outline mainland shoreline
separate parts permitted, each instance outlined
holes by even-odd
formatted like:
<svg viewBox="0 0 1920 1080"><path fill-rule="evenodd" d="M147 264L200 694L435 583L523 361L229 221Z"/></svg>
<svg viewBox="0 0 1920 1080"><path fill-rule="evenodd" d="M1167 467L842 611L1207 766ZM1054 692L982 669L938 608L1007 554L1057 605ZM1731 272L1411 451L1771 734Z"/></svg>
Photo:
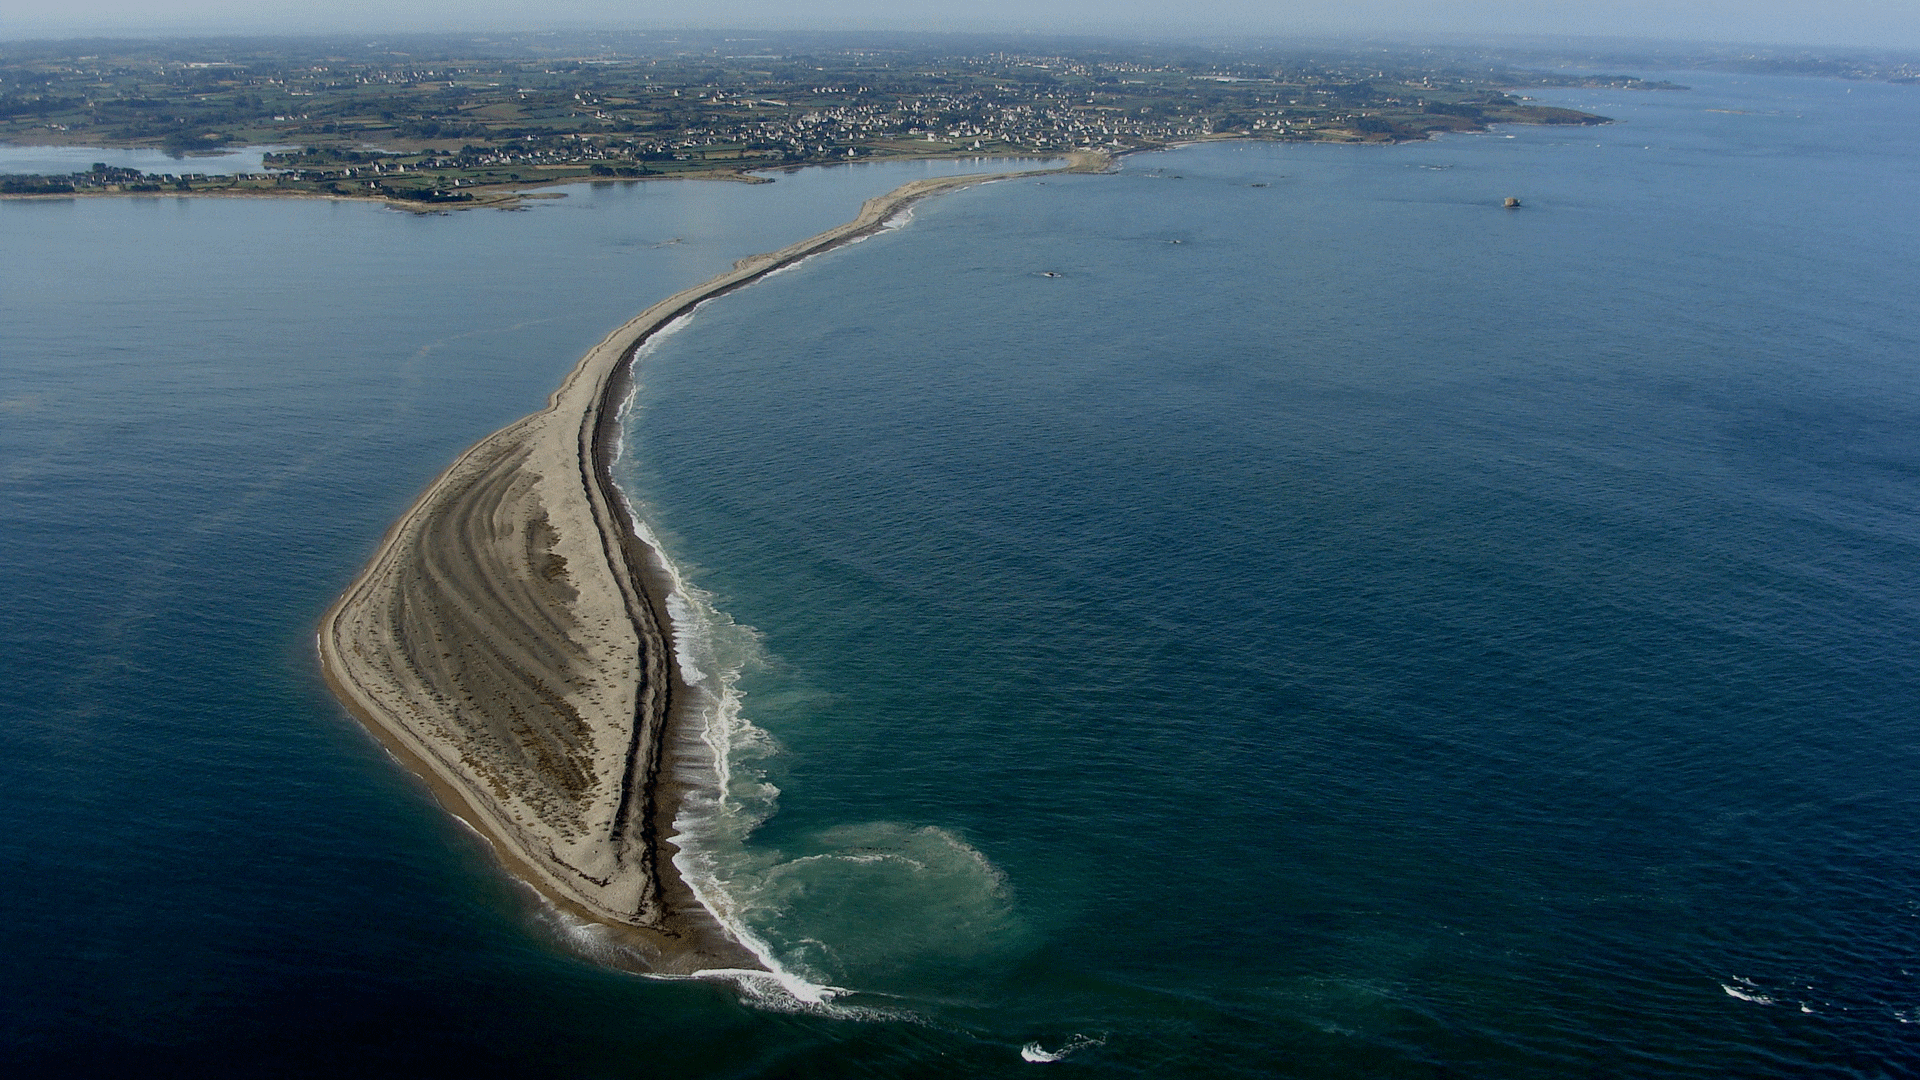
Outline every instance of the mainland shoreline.
<svg viewBox="0 0 1920 1080"><path fill-rule="evenodd" d="M488 436L461 454L389 529L374 556L319 622L318 649L323 675L334 695L405 768L422 778L444 808L487 838L505 868L564 912L605 928L627 968L666 974L766 970L762 961L706 908L674 865L677 815L701 777L694 693L680 675L666 602L675 584L664 556L636 534L628 503L611 478L620 404L628 394L636 352L653 334L699 305L800 260L875 232L903 208L934 193L1001 179L1106 168L1106 157L1085 154L1064 167L916 180L866 202L855 219L775 252L742 259L729 271L660 301L612 332L579 361L542 409Z"/></svg>
<svg viewBox="0 0 1920 1080"><path fill-rule="evenodd" d="M464 189L472 197L457 201L415 201L387 192L317 190L272 186L195 187L187 190L133 189L120 185L53 192L41 191L0 191L0 201L38 202L104 198L156 199L177 198L299 199L374 204L416 215L443 215L463 210L524 210L541 201L567 198L566 192L555 189L586 184L636 184L666 181L699 181L757 185L776 182L761 173L790 172L836 165L915 161L960 161L984 158L1042 161L1069 160L1069 171L1100 171L1095 167L1081 167L1089 161L1108 163L1134 151L1166 148L1153 146L1114 151L1071 150L1047 153L950 153L861 159L856 162L822 162L748 169L723 168L636 177L605 177L582 175L523 180ZM1060 171L1051 166L1030 171ZM246 174L255 179L266 174Z"/></svg>

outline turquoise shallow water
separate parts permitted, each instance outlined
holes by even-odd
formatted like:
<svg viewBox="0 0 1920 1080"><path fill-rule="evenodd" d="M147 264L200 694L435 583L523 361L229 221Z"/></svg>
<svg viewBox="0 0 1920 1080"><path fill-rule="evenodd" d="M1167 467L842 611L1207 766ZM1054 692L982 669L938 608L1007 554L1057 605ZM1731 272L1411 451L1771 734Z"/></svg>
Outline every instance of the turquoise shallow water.
<svg viewBox="0 0 1920 1080"><path fill-rule="evenodd" d="M1148 1076L1894 1076L1920 1063L1914 840L1920 480L1915 88L1684 74L1690 94L1556 93L1623 122L1367 149L1226 144L1131 158L1117 176L1008 181L923 203L908 224L709 304L644 358L621 477L698 593L697 656L734 686L734 804L707 832L706 866L775 959L806 979L847 989L827 1010L784 1011L721 986L651 983L597 969L326 701L311 672L310 623L418 486L464 444L528 409L604 330L679 283L837 221L902 176L853 170L803 174L766 189L686 185L599 189L533 212L412 220L359 207L201 202L5 204L5 346L5 744L6 1052L28 1066L659 1076L1018 1075L1036 1070Z"/></svg>

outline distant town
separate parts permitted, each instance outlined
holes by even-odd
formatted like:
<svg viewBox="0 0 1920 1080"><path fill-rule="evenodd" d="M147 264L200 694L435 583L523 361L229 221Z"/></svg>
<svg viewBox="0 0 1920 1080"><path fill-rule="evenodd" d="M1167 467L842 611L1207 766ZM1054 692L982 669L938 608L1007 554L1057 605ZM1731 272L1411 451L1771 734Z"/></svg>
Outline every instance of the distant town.
<svg viewBox="0 0 1920 1080"><path fill-rule="evenodd" d="M1410 50L1341 51L1024 43L933 37L872 40L825 36L635 35L408 38L351 43L330 40L10 43L0 47L0 141L14 144L155 147L179 156L178 168L156 174L101 165L69 176L0 176L0 192L15 195L127 192L277 193L367 197L422 207L451 203L502 203L539 184L691 174L741 178L772 168L836 161L920 156L1108 154L1215 138L1391 143L1503 123L1595 124L1607 118L1534 102L1529 89L1583 85L1657 90L1682 88L1621 75L1529 69L1511 62ZM275 147L261 172L224 176L195 170L193 156L241 145Z"/></svg>

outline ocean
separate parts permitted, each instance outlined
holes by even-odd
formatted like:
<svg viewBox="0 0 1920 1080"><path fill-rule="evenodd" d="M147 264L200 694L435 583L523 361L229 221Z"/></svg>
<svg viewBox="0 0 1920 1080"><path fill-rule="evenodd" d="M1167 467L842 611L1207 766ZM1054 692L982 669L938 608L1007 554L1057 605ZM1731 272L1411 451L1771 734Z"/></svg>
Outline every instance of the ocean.
<svg viewBox="0 0 1920 1080"><path fill-rule="evenodd" d="M1113 175L1008 179L923 201L903 223L704 305L642 356L617 476L681 573L682 652L718 696L710 736L727 749L730 800L695 831L685 866L803 992L640 978L595 964L584 938L515 883L327 697L314 667L313 624L423 484L468 443L536 407L586 347L657 297L853 216L859 202L934 167L888 163L781 174L775 184L585 185L525 212L412 217L361 204L172 198L0 203L0 565L12 600L0 615L0 856L8 870L0 1057L20 1072L688 1077L1089 1075L1247 1077L1900 1076L1920 1068L1920 368L1920 87L1640 71L1693 90L1536 92L1619 120L1602 128L1520 128L1385 148L1224 142L1127 157Z"/></svg>

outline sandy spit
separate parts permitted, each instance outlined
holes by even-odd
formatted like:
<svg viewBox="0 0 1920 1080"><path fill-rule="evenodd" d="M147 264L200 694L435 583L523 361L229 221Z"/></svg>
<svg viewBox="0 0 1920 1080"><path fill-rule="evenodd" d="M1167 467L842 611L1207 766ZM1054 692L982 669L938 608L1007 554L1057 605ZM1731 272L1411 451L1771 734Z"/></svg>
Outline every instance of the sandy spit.
<svg viewBox="0 0 1920 1080"><path fill-rule="evenodd" d="M763 967L694 896L673 866L676 811L697 768L676 768L676 745L696 744L664 605L670 582L660 555L635 535L608 466L618 440L616 414L636 350L652 333L700 303L813 254L872 232L912 201L959 186L1056 170L918 180L867 202L855 220L773 253L741 260L727 273L661 301L615 330L583 357L541 410L490 435L460 455L391 528L371 562L322 618L317 641L324 675L334 694L443 805L490 840L504 866L567 913L603 926L635 969L674 974ZM1091 172L1106 163L1088 159L1073 166Z"/></svg>

